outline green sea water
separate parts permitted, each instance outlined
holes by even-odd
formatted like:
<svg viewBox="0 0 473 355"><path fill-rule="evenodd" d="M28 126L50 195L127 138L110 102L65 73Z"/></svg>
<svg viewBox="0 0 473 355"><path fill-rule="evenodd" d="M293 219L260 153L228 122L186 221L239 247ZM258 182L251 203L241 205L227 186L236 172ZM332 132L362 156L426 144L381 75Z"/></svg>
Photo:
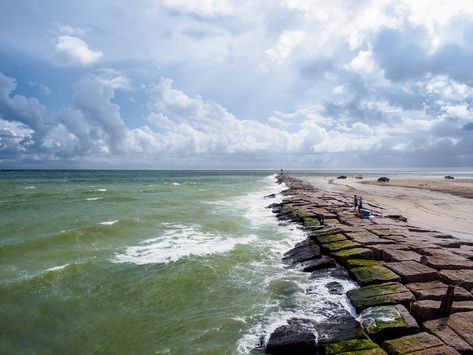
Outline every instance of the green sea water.
<svg viewBox="0 0 473 355"><path fill-rule="evenodd" d="M85 171L0 171L0 354L255 354L275 328L294 316L322 319L341 307L349 309L345 296L330 295L324 285L335 280L328 274L312 279L305 273L285 268L281 262L282 254L305 237L304 232L292 225L280 224L266 206L283 198L278 194L283 188L269 172ZM346 291L355 286L349 280L339 280ZM264 197L274 193L276 198Z"/></svg>

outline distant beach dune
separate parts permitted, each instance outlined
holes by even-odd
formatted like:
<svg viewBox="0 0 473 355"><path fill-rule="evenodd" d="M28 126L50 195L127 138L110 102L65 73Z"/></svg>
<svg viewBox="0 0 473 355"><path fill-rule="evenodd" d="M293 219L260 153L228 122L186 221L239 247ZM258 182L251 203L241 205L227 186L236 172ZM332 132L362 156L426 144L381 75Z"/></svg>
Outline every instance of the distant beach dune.
<svg viewBox="0 0 473 355"><path fill-rule="evenodd" d="M360 180L352 178L342 179L336 179L336 177L322 177L306 176L302 178L319 188L328 190L361 195L366 202L372 201L384 206L388 214L401 214L409 219L413 224L451 234L461 239L473 241L473 179L459 179L449 180L441 178L415 178L405 179L397 178L391 179L389 183L378 183L376 178L367 178Z"/></svg>

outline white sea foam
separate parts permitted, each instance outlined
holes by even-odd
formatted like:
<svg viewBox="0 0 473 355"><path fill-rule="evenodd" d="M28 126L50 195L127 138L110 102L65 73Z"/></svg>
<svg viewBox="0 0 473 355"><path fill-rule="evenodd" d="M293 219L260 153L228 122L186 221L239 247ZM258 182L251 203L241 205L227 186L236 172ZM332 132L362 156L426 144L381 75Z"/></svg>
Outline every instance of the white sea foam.
<svg viewBox="0 0 473 355"><path fill-rule="evenodd" d="M105 225L112 225L118 222L120 220L112 220L114 221L109 221L101 222L98 224Z"/></svg>
<svg viewBox="0 0 473 355"><path fill-rule="evenodd" d="M100 192L105 192L108 190L104 188L98 188L100 189L96 189L95 191Z"/></svg>
<svg viewBox="0 0 473 355"><path fill-rule="evenodd" d="M24 189L34 189L37 187L33 186L28 186L24 187Z"/></svg>
<svg viewBox="0 0 473 355"><path fill-rule="evenodd" d="M92 201L104 199L101 197L89 197L91 198L86 198L87 201Z"/></svg>
<svg viewBox="0 0 473 355"><path fill-rule="evenodd" d="M67 263L67 264L57 266L46 269L45 272L58 271L63 269L70 265L70 264Z"/></svg>
<svg viewBox="0 0 473 355"><path fill-rule="evenodd" d="M175 186L179 186L182 184L175 182L171 183Z"/></svg>
<svg viewBox="0 0 473 355"><path fill-rule="evenodd" d="M175 225L168 225L168 229L160 236L147 240L136 246L128 247L124 253L115 256L114 261L132 263L139 265L157 263L165 263L174 262L182 258L192 256L203 256L211 254L224 253L229 251L239 244L247 244L256 239L254 235L238 238L232 237L225 235L202 231L197 225L187 225L177 224Z"/></svg>

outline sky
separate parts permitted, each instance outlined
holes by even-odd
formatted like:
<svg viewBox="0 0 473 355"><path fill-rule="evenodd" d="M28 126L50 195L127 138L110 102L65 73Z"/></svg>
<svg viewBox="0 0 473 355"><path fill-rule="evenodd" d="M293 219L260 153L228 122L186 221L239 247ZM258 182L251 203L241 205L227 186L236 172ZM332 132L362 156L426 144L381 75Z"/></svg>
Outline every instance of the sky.
<svg viewBox="0 0 473 355"><path fill-rule="evenodd" d="M473 5L472 0L237 0L81 0L0 0L0 168L72 169L324 169L431 167L473 167Z"/></svg>

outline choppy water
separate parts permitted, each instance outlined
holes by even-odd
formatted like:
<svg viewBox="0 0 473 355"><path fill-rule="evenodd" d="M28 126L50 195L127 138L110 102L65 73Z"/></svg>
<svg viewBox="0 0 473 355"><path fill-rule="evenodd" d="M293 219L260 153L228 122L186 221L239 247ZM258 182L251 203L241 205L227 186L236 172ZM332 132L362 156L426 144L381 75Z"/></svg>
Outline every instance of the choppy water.
<svg viewBox="0 0 473 355"><path fill-rule="evenodd" d="M345 297L329 294L324 286L335 279L323 273L318 279L309 279L308 274L284 268L280 260L283 253L306 236L294 226L280 225L266 206L281 199L279 194L274 200L263 197L283 189L268 172L239 172L51 171L2 171L0 177L0 353L35 354L64 353L249 354L276 327L290 317L299 316L322 319L340 307L348 308ZM345 290L355 287L351 281L342 281Z"/></svg>

